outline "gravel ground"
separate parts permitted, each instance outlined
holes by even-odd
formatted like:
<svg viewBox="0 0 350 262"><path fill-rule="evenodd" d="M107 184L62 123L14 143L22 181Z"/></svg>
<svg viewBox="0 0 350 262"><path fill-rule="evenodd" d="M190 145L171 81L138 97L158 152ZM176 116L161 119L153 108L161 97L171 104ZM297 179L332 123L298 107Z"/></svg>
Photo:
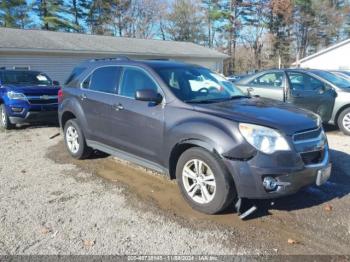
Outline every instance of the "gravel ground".
<svg viewBox="0 0 350 262"><path fill-rule="evenodd" d="M144 170L116 160L111 157L99 156L91 160L81 161L72 160L65 151L60 136L50 139L59 129L52 127L25 128L8 132L0 131L0 254L183 254L350 254L350 155L350 137L344 137L336 131L328 131L334 165L334 169L331 181L319 188L311 187L291 197L276 201L274 205L263 203L261 210L254 218L245 222L241 221L230 210L225 214L214 216L200 214L190 209L182 199L174 183Z"/></svg>

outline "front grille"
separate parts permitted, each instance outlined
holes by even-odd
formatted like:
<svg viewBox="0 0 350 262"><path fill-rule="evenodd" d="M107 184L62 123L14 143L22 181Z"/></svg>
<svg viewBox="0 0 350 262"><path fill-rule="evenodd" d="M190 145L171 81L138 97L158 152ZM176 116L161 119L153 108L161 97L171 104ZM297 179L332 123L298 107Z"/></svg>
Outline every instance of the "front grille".
<svg viewBox="0 0 350 262"><path fill-rule="evenodd" d="M321 163L325 157L325 152L327 145L327 140L322 127L316 129L297 133L293 135L293 140L296 151L299 153L302 160L305 165L312 165Z"/></svg>
<svg viewBox="0 0 350 262"><path fill-rule="evenodd" d="M297 142L306 140L315 139L319 138L322 132L322 127L320 127L320 128L308 131L297 133L293 136L294 143L295 142Z"/></svg>
<svg viewBox="0 0 350 262"><path fill-rule="evenodd" d="M27 98L30 104L36 105L40 105L57 104L58 102L58 97L55 95L37 95L33 96L27 96Z"/></svg>
<svg viewBox="0 0 350 262"><path fill-rule="evenodd" d="M37 105L43 105L52 104L56 104L58 103L57 99L49 99L45 100L35 99L30 99L28 100L30 104Z"/></svg>
<svg viewBox="0 0 350 262"><path fill-rule="evenodd" d="M323 161L325 153L324 154L324 150L320 150L316 151L303 153L300 154L303 161L305 165L319 164L320 163Z"/></svg>

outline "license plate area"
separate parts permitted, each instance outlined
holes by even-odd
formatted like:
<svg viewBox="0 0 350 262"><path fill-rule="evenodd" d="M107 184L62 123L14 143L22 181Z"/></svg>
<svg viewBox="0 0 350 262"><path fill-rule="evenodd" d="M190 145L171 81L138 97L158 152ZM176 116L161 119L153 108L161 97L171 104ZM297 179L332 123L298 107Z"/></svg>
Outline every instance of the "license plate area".
<svg viewBox="0 0 350 262"><path fill-rule="evenodd" d="M325 183L329 178L331 174L332 165L330 164L325 168L317 171L316 185L319 186Z"/></svg>

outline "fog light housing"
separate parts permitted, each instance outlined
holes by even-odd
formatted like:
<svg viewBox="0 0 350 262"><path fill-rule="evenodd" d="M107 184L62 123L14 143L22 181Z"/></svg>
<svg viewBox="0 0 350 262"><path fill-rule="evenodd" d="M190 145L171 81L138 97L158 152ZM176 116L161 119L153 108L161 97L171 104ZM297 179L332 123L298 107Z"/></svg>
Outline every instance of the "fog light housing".
<svg viewBox="0 0 350 262"><path fill-rule="evenodd" d="M23 108L21 107L11 107L11 110L16 113L21 113L23 110Z"/></svg>
<svg viewBox="0 0 350 262"><path fill-rule="evenodd" d="M268 177L270 176L263 178L263 184L264 188L268 191L272 191L277 189L278 185L278 183L276 179L272 177Z"/></svg>

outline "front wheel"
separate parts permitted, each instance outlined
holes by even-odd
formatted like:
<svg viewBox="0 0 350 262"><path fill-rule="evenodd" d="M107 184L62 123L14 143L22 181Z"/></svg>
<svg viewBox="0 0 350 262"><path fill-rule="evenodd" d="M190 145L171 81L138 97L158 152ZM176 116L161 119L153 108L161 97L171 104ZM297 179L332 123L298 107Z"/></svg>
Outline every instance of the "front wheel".
<svg viewBox="0 0 350 262"><path fill-rule="evenodd" d="M7 130L12 129L16 126L10 122L8 115L6 111L6 108L4 104L1 104L0 107L0 115L1 119L0 120L0 124L1 128L5 129Z"/></svg>
<svg viewBox="0 0 350 262"><path fill-rule="evenodd" d="M218 213L226 209L236 196L236 193L232 177L226 170L220 160L216 156L205 150L200 148L190 148L181 155L177 164L176 172L177 180L179 186L182 194L187 202L195 209L203 213L212 214Z"/></svg>
<svg viewBox="0 0 350 262"><path fill-rule="evenodd" d="M83 133L79 125L76 120L77 119L72 119L67 121L64 128L64 135L65 143L69 153L75 158L78 159L82 159L86 158L91 154L92 150L92 149L87 146L85 138Z"/></svg>
<svg viewBox="0 0 350 262"><path fill-rule="evenodd" d="M348 108L341 112L338 119L338 125L340 129L345 135L349 135L350 137L350 108Z"/></svg>

